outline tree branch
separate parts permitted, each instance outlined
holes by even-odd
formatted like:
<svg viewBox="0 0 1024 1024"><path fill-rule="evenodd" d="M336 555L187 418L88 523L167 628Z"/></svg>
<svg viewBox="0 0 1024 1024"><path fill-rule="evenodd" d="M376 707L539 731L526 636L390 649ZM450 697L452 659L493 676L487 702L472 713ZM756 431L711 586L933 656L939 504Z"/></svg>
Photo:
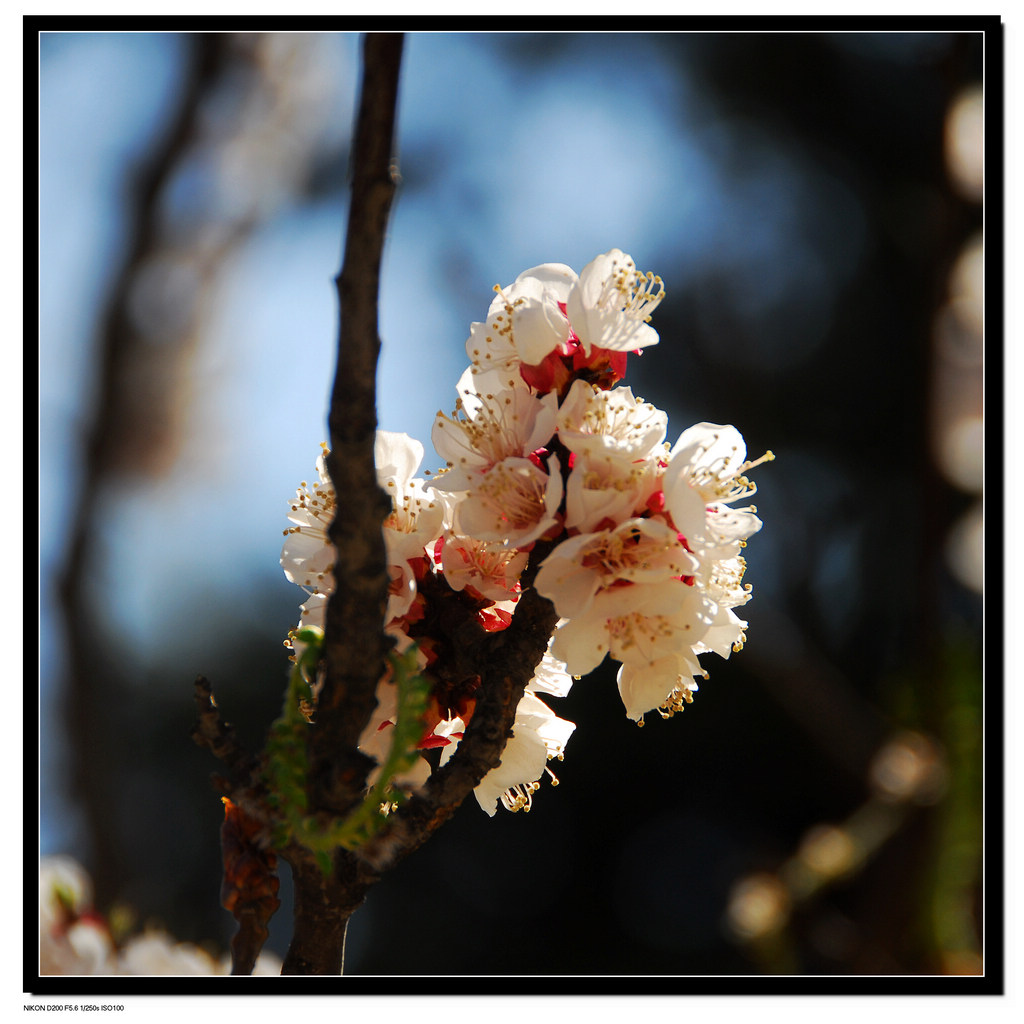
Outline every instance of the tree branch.
<svg viewBox="0 0 1024 1024"><path fill-rule="evenodd" d="M398 82L403 38L400 34L368 34L364 41L364 73L354 145L351 201L343 265L336 282L340 303L339 353L329 416L330 454L326 463L339 500L329 535L336 551L335 588L327 606L325 636L326 677L318 701L317 721L311 732L311 801L315 808L343 815L361 798L372 761L357 750L357 741L376 704L375 689L385 670L385 656L393 643L382 630L389 589L382 524L391 511L390 497L378 486L374 458L376 426L376 368L379 351L378 302L381 256L397 177L392 157Z"/></svg>
<svg viewBox="0 0 1024 1024"><path fill-rule="evenodd" d="M434 771L418 793L389 818L388 825L356 853L374 872L383 872L423 844L449 818L489 771L498 766L511 731L518 703L546 649L558 619L553 604L531 588L523 592L509 628L497 633L487 633L480 660L481 687L471 721L453 757L442 767ZM542 559L531 555L531 568Z"/></svg>
<svg viewBox="0 0 1024 1024"><path fill-rule="evenodd" d="M356 851L338 850L334 856L332 876L324 878L309 851L295 843L280 853L292 866L296 897L295 933L281 972L285 974L329 974L341 972L347 921L382 874L422 845L450 817L486 773L498 765L513 724L517 705L545 650L558 617L551 603L530 587L521 598L510 626L501 633L486 633L478 651L482 682L472 719L452 759L432 774L420 791L388 818L388 824L364 846ZM534 561L523 576L531 578L547 550L534 550Z"/></svg>
<svg viewBox="0 0 1024 1024"><path fill-rule="evenodd" d="M376 705L376 686L385 672L386 656L393 643L383 630L389 583L382 526L392 509L390 497L378 486L374 454L376 431L376 370L379 353L378 302L382 250L397 177L393 156L398 82L403 41L402 34L368 34L363 41L363 76L353 151L351 199L342 269L336 280L340 306L339 352L329 414L330 453L326 464L338 499L328 537L335 547L334 590L327 605L324 642L325 678L318 697L316 721L309 733L309 796L311 809L342 817L362 798L373 760L358 750L358 739ZM294 844L280 853L291 864L295 890L294 936L283 966L283 974L337 974L342 972L347 921L377 876L370 877L349 852L336 851L331 877L325 878L310 851Z"/></svg>
<svg viewBox="0 0 1024 1024"><path fill-rule="evenodd" d="M541 563L555 545L548 540L537 543L520 578L521 596L509 627L501 632L481 632L477 644L467 643L463 656L474 662L482 680L476 705L465 735L448 763L434 771L421 789L391 817L388 826L357 853L373 870L383 871L422 845L454 812L490 770L498 766L511 731L519 701L545 651L559 617L552 604L531 586Z"/></svg>
<svg viewBox="0 0 1024 1024"><path fill-rule="evenodd" d="M376 371L379 352L378 301L382 249L397 176L392 155L402 36L369 34L365 39L363 80L354 146L351 202L342 269L336 280L341 308L338 361L329 414L330 448L327 464L337 499L329 537L335 549L334 589L327 605L324 645L325 674L310 735L309 799L311 812L341 818L364 798L368 772L375 762L357 749L359 738L376 705L376 691L392 641L383 631L389 584L382 526L392 509L390 497L377 483L374 449L376 434ZM423 844L500 761L522 694L545 650L558 617L551 603L532 589L532 579L551 544L537 544L522 580L522 594L511 624L499 634L465 628L452 648L464 674L481 679L472 718L454 756L397 812L367 845L356 851L336 850L326 877L312 852L295 842L279 852L292 868L296 896L295 931L283 968L284 974L326 974L342 972L346 923L382 872Z"/></svg>
<svg viewBox="0 0 1024 1024"><path fill-rule="evenodd" d="M258 761L242 748L238 741L234 728L231 724L222 721L209 682L202 676L198 676L195 682L195 700L197 707L197 715L191 738L200 746L207 748L215 757L224 762L236 777L236 781L243 779L247 784L258 767Z"/></svg>

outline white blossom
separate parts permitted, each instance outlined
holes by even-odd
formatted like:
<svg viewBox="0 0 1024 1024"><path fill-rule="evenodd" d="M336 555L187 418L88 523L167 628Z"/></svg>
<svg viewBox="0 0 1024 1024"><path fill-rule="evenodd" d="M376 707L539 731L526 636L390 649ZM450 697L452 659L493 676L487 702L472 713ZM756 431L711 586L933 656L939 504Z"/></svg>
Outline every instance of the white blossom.
<svg viewBox="0 0 1024 1024"><path fill-rule="evenodd" d="M409 560L430 558L428 550L443 530L447 504L414 475L422 460L424 452L422 444L405 434L378 430L375 438L374 453L378 483L392 498L392 510L382 525L391 585L387 613L388 622L408 612L416 593L415 570ZM287 578L306 589L311 599L303 606L300 626L315 625L322 627L326 599L334 590L333 567L336 552L328 534L338 499L326 468L326 451L316 460L318 478L310 487L304 480L290 506L288 518L293 524L287 531L280 561Z"/></svg>
<svg viewBox="0 0 1024 1024"><path fill-rule="evenodd" d="M316 462L317 478L311 486L303 480L289 508L288 519L293 525L284 531L286 539L281 553L281 564L288 579L309 591L323 590L329 593L333 586L332 570L334 559L334 550L328 539L328 531L333 519L336 500L334 489L327 470L325 453L321 453Z"/></svg>
<svg viewBox="0 0 1024 1024"><path fill-rule="evenodd" d="M113 973L114 945L108 929L92 908L93 888L87 872L72 857L52 856L41 859L39 870L39 921L40 933L39 968L42 975L100 975Z"/></svg>
<svg viewBox="0 0 1024 1024"><path fill-rule="evenodd" d="M578 454L587 453L593 456L611 456L630 461L646 458L662 445L667 431L667 414L634 395L629 387L618 387L607 390L598 389L582 380L577 380L572 385L559 407L557 421L559 439L566 448Z"/></svg>
<svg viewBox="0 0 1024 1024"><path fill-rule="evenodd" d="M757 487L742 474L760 463L775 458L771 452L752 462L746 461L746 444L734 426L705 423L695 425L682 433L672 449L663 479L666 506L678 528L694 548L700 545L719 558L735 557L746 540L762 526L754 507L732 508L730 503L752 496Z"/></svg>
<svg viewBox="0 0 1024 1024"><path fill-rule="evenodd" d="M491 468L509 458L526 458L543 447L554 434L558 409L556 394L537 396L521 381L509 380L505 386L493 392L477 393L467 371L459 381L457 407L450 416L437 412L431 435L436 451L448 464L448 469L435 480L433 486L442 491L466 490Z"/></svg>
<svg viewBox="0 0 1024 1024"><path fill-rule="evenodd" d="M446 536L442 552L441 567L448 585L458 592L470 586L483 597L495 601L507 601L517 594L519 577L528 562L528 553L493 542L489 542L450 533Z"/></svg>
<svg viewBox="0 0 1024 1024"><path fill-rule="evenodd" d="M427 557L427 549L433 545L443 528L445 505L427 486L424 480L413 477L423 458L423 446L406 434L378 430L375 442L375 457L379 485L392 497L392 511L384 521L383 529L391 588L387 611L389 621L406 614L416 594L415 571L409 561Z"/></svg>
<svg viewBox="0 0 1024 1024"><path fill-rule="evenodd" d="M669 717L668 711L682 710L682 703L690 703L698 687L693 677L705 675L692 651L681 647L677 652L648 664L621 664L617 676L617 684L628 718L641 723L645 714L651 711L664 709L665 717Z"/></svg>
<svg viewBox="0 0 1024 1024"><path fill-rule="evenodd" d="M455 524L457 532L485 541L498 542L515 547L523 547L535 541L556 524L563 490L558 460L551 455L546 472L528 458L507 458L493 466L477 479L455 510Z"/></svg>
<svg viewBox="0 0 1024 1024"><path fill-rule="evenodd" d="M230 955L217 960L201 948L189 943L180 943L164 931L152 929L131 937L118 949L115 945L109 927L92 906L92 882L84 868L70 856L49 856L40 860L39 873L40 948L39 967L41 975L90 976L137 975L158 976L225 975L231 971ZM274 954L261 952L252 974L280 975L282 961Z"/></svg>
<svg viewBox="0 0 1024 1024"><path fill-rule="evenodd" d="M612 529L573 536L559 544L543 562L534 583L539 593L550 599L561 617L574 620L587 613L598 593L625 583L656 583L692 576L700 566L697 559L680 544L677 534L663 519L635 517Z"/></svg>
<svg viewBox="0 0 1024 1024"><path fill-rule="evenodd" d="M566 483L565 524L567 529L588 532L619 524L643 511L651 497L659 489L660 465L655 456L631 460L617 455L595 455L586 450L581 455L574 455L571 472Z"/></svg>
<svg viewBox="0 0 1024 1024"><path fill-rule="evenodd" d="M545 264L523 272L508 287L495 286L496 296L491 302L486 321L472 324L466 350L471 362L471 371L484 386L491 387L494 380L503 380L510 376L518 378L520 364L537 364L566 343L569 336L569 324L563 308L578 275L564 264Z"/></svg>
<svg viewBox="0 0 1024 1024"><path fill-rule="evenodd" d="M183 976L220 974L219 964L207 952L192 944L177 942L164 932L152 931L132 938L119 953L115 973L120 975Z"/></svg>
<svg viewBox="0 0 1024 1024"><path fill-rule="evenodd" d="M746 621L739 618L732 609L746 603L751 597L751 585L742 583L746 565L744 558L737 557L705 563L699 578L700 584L705 594L715 603L717 610L711 625L703 638L693 647L698 653L713 652L724 658L741 649L745 640Z"/></svg>
<svg viewBox="0 0 1024 1024"><path fill-rule="evenodd" d="M715 605L703 595L698 587L671 579L655 583L638 583L604 589L597 593L584 612L560 624L554 635L551 652L566 663L568 671L575 676L586 674L598 666L607 653L620 662L649 668L668 656L676 655L702 638L713 620Z"/></svg>
<svg viewBox="0 0 1024 1024"><path fill-rule="evenodd" d="M70 915L77 916L90 907L93 895L91 879L83 867L71 857L57 855L44 858L40 861L39 885L40 925L45 931L61 925Z"/></svg>
<svg viewBox="0 0 1024 1024"><path fill-rule="evenodd" d="M735 426L701 422L683 431L671 449L666 442L668 415L621 385L627 354L658 343L649 319L665 294L660 278L638 271L631 256L612 248L587 264L579 275L561 263L535 266L495 293L485 321L473 324L465 347L471 363L458 382L455 411L435 416L431 437L444 466L428 485L414 476L423 458L423 447L407 436L379 431L375 451L379 481L393 497L385 534L391 588L387 619L403 645L411 642L405 628L422 640L431 659L446 655L428 634L431 587L416 595L425 573L465 597L452 600L492 632L506 628L519 605L521 578L537 542L554 542L532 585L551 600L560 618L544 658L523 694L501 762L477 787L477 800L492 815L499 802L510 809L527 809L550 760L560 755L575 726L559 718L538 695L565 696L573 678L589 673L608 655L619 661L618 688L628 717L640 723L652 710L667 718L683 709L707 674L700 655L728 656L743 647L748 623L736 611L751 598L741 551L760 526L748 472L774 455L748 462L743 438ZM322 625L334 556L325 534L336 499L320 458L317 482L298 491L282 562L289 577L307 589L301 624ZM387 677L378 685L378 706L359 744L379 761L385 756L396 709L394 686ZM451 706L434 706L423 746L442 746L442 764L455 752L467 725ZM414 787L430 772L422 758L401 784ZM472 700L457 705L469 718Z"/></svg>
<svg viewBox="0 0 1024 1024"><path fill-rule="evenodd" d="M571 289L567 299L568 318L580 341L588 351L595 347L620 352L637 350L658 343L658 334L647 324L651 314L665 295L660 278L638 272L632 258L618 249L612 249L593 260L585 267Z"/></svg>

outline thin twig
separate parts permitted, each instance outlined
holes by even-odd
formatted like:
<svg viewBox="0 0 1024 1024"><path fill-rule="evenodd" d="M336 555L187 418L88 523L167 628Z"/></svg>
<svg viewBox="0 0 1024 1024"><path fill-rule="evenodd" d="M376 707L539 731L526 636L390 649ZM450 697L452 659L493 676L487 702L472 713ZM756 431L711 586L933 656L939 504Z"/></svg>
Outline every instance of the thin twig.
<svg viewBox="0 0 1024 1024"><path fill-rule="evenodd" d="M238 776L250 776L256 766L256 759L243 749L239 743L233 726L221 719L209 682L202 676L198 676L195 682L195 699L197 707L197 719L191 736L199 746L204 747L225 764Z"/></svg>
<svg viewBox="0 0 1024 1024"><path fill-rule="evenodd" d="M266 847L263 820L249 816L243 807L225 798L225 817L221 831L221 840L224 870L221 892L221 903L236 919L238 929L231 943L232 975L250 975L269 934L269 921L280 905L278 897L277 855Z"/></svg>

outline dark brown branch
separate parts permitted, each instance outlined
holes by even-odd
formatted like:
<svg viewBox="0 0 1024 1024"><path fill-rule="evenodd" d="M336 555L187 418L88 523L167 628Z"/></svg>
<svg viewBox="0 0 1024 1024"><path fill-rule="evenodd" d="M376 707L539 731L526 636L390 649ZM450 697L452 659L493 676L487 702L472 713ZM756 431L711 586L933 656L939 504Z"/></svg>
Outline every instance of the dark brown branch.
<svg viewBox="0 0 1024 1024"><path fill-rule="evenodd" d="M331 878L324 880L310 852L294 844L281 854L292 865L296 896L295 931L282 974L340 974L348 919L383 873L424 843L449 818L487 772L499 764L521 696L545 650L558 617L551 603L530 588L521 598L511 625L501 633L486 634L487 642L480 647L483 682L472 720L454 756L429 779L421 791L392 815L387 826L364 847L355 852L337 851Z"/></svg>
<svg viewBox="0 0 1024 1024"><path fill-rule="evenodd" d="M225 818L221 830L221 847L224 872L221 889L221 903L235 918L238 928L231 942L232 975L250 975L269 934L268 922L279 907L275 852L267 848L265 821L266 813L261 795L260 760L246 752L239 743L233 726L221 719L210 685L204 677L200 676L195 680L196 721L191 736L198 745L207 749L230 769L231 780L213 775L214 787L224 794ZM251 817L245 808L253 808Z"/></svg>
<svg viewBox="0 0 1024 1024"><path fill-rule="evenodd" d="M511 731L517 706L546 649L559 617L551 602L528 586L547 550L539 547L531 555L531 563L523 577L524 591L509 627L500 633L486 633L478 657L482 683L473 716L453 758L432 774L422 788L389 819L389 825L357 854L373 871L382 872L419 847L449 818L489 771L498 766Z"/></svg>
<svg viewBox="0 0 1024 1024"><path fill-rule="evenodd" d="M195 680L195 698L198 716L191 736L198 745L207 749L216 757L227 765L236 777L250 777L257 766L256 759L240 746L233 725L222 721L209 683L202 675Z"/></svg>
<svg viewBox="0 0 1024 1024"><path fill-rule="evenodd" d="M391 499L377 484L374 448L376 433L376 371L379 352L378 307L380 268L388 215L396 187L393 142L402 37L370 34L364 42L364 74L353 154L352 195L342 270L336 281L341 309L339 354L329 417L330 449L328 468L338 500L329 536L336 550L334 591L328 603L324 645L326 673L310 735L310 802L313 810L341 817L364 797L367 773L374 763L357 749L358 740L376 705L376 687L384 673L391 642L383 630L389 585L382 525L391 510ZM383 871L424 843L500 761L522 694L546 648L558 617L552 605L531 588L532 578L549 545L537 545L523 580L523 593L509 629L496 634L469 630L460 658L478 673L481 681L472 718L455 754L389 822L368 846L358 852L336 851L330 877L325 878L311 853L295 843L280 852L292 867L296 896L295 933L282 971L287 974L341 973L347 920Z"/></svg>
<svg viewBox="0 0 1024 1024"><path fill-rule="evenodd" d="M269 930L261 912L255 908L247 907L235 914L238 927L230 943L230 950L232 963L231 976L250 976L269 935Z"/></svg>
<svg viewBox="0 0 1024 1024"><path fill-rule="evenodd" d="M305 850L292 848L282 854L291 862L294 885L295 913L294 933L282 969L282 975L316 975L339 974L343 971L345 937L349 918L362 903L366 892L378 876L368 877L349 852L339 851L335 857L333 874L326 880Z"/></svg>
<svg viewBox="0 0 1024 1024"><path fill-rule="evenodd" d="M311 737L311 800L314 807L342 815L361 798L372 761L357 750L357 741L376 704L375 692L391 642L382 630L389 588L382 525L392 508L388 495L378 486L374 460L376 425L376 368L379 351L378 306L380 267L388 215L396 187L393 146L398 80L403 39L400 34L368 34L364 42L364 72L353 152L351 201L342 270L336 280L340 303L339 354L329 416L330 454L327 465L339 500L329 536L336 550L335 589L328 603L325 633L326 676Z"/></svg>
<svg viewBox="0 0 1024 1024"><path fill-rule="evenodd" d="M358 739L376 705L376 691L392 643L383 630L389 583L382 526L391 509L390 497L377 484L374 450L376 434L376 372L379 353L378 302L382 250L397 177L393 156L398 82L403 41L401 34L367 34L363 46L363 76L353 149L351 199L342 268L336 280L340 306L339 352L329 414L330 453L326 462L338 499L329 537L335 549L334 588L326 612L324 649L325 677L318 699L316 723L310 728L310 809L342 816L362 798L373 761L357 749ZM339 850L331 877L325 879L310 852L298 847L281 852L291 865L295 891L295 928L283 969L284 974L336 974L342 972L346 924L372 882L351 855Z"/></svg>
<svg viewBox="0 0 1024 1024"><path fill-rule="evenodd" d="M275 853L265 848L264 824L260 817L250 817L242 807L225 797L225 817L221 831L221 839L224 873L221 890L221 904L236 918L238 929L231 943L232 975L250 975L269 933L268 922L280 905L278 897L277 857Z"/></svg>

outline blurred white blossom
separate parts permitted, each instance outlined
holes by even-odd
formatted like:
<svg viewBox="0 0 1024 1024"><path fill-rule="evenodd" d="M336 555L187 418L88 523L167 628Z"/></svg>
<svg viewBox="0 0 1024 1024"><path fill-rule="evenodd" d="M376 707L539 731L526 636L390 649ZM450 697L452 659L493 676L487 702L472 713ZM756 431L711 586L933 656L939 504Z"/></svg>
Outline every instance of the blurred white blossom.
<svg viewBox="0 0 1024 1024"><path fill-rule="evenodd" d="M92 905L92 883L87 873L78 862L68 856L51 856L40 860L40 928L39 973L43 975L137 975L157 976L228 975L231 969L230 954L217 958L194 944L178 942L164 931L149 929L117 945L106 920ZM281 960L273 954L262 952L252 974L280 975Z"/></svg>

